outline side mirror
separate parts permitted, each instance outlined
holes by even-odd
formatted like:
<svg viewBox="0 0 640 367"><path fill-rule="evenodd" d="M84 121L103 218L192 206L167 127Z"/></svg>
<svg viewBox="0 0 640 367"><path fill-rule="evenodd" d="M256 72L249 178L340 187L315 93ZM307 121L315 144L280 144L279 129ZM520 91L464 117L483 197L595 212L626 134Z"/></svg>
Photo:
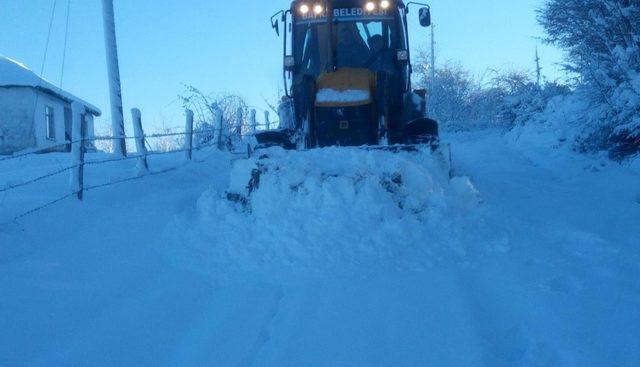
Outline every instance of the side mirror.
<svg viewBox="0 0 640 367"><path fill-rule="evenodd" d="M295 60L294 56L285 56L284 61L284 67L285 71L289 72L293 72L295 69Z"/></svg>
<svg viewBox="0 0 640 367"><path fill-rule="evenodd" d="M420 25L423 27L427 27L431 26L431 17L430 8L426 7L420 8L419 15Z"/></svg>
<svg viewBox="0 0 640 367"><path fill-rule="evenodd" d="M280 36L280 31L279 22L276 18L276 20L272 20L272 27L275 31L278 36Z"/></svg>
<svg viewBox="0 0 640 367"><path fill-rule="evenodd" d="M416 89L412 92L417 95L423 99L425 99L427 95L427 93L426 89Z"/></svg>

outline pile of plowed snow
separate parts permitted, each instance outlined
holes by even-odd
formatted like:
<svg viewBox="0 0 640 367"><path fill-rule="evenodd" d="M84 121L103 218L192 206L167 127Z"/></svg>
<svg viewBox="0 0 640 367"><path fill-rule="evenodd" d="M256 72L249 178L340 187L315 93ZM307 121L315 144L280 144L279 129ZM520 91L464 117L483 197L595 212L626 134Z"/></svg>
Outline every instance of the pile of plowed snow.
<svg viewBox="0 0 640 367"><path fill-rule="evenodd" d="M348 148L331 148L300 152L289 152L274 147L251 159L235 162L231 175L231 185L225 193L210 189L200 198L195 218L177 219L172 233L179 234L189 253L208 271L268 271L272 275L274 269L322 273L329 271L385 268L413 270L423 268L445 256L464 256L460 234L470 230L462 227L479 202L478 194L469 180L461 177L450 179L448 169L438 156L428 151L391 153L383 151Z"/></svg>

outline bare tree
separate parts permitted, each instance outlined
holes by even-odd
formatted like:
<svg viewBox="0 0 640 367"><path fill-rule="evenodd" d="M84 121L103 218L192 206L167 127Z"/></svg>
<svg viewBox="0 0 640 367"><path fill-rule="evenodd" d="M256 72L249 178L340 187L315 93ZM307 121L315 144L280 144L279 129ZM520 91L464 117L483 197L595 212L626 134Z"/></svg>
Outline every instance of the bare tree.
<svg viewBox="0 0 640 367"><path fill-rule="evenodd" d="M194 111L194 120L196 132L205 130L210 131L215 129L215 118L216 110L221 111L223 119L223 130L228 131L234 131L241 111L242 115L242 120L243 132L247 132L249 128L248 124L249 112L249 107L244 98L236 94L227 94L205 93L197 88L187 85L183 93L179 97L182 103L183 107ZM213 139L214 134L210 132L208 133L197 133L198 139L196 143L205 144Z"/></svg>

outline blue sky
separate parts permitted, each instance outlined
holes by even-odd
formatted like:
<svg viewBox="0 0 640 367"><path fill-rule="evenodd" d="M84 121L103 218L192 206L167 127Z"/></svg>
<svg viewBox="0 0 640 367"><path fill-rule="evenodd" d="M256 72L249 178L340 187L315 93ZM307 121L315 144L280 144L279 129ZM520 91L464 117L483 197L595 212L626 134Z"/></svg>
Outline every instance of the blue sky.
<svg viewBox="0 0 640 367"><path fill-rule="evenodd" d="M209 92L232 92L240 94L260 111L265 107L264 99L276 101L281 80L281 42L270 28L268 20L272 14L290 4L289 0L235 0L230 2L218 0L187 0L175 1L139 0L131 1L115 0L124 103L126 111L135 106L142 109L145 124L150 130L183 125L182 112L176 97L187 83ZM535 10L543 0L495 0L484 2L473 0L458 0L454 2L438 0L432 2L433 18L436 28L438 62L456 62L480 76L490 69L533 69L534 49L543 30L535 22ZM98 126L107 126L109 107L100 0L70 0L69 35L62 87L102 108L104 115ZM38 73L42 64L53 0L0 0L0 53L23 62ZM67 0L57 0L49 50L43 75L57 85L61 78ZM541 45L540 50L544 72L551 80L562 76L557 64L561 59L561 53L554 48ZM414 23L412 38L413 47L427 47L428 32Z"/></svg>

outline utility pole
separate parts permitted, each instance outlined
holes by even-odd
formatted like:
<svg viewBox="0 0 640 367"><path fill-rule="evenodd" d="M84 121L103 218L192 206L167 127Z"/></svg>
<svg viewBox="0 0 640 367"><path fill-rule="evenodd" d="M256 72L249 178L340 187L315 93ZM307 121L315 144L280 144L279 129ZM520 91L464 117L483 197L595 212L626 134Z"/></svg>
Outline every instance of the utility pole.
<svg viewBox="0 0 640 367"><path fill-rule="evenodd" d="M542 73L541 75L542 68L540 64L540 59L538 50L538 46L536 46L535 57L536 66L536 70L537 86L540 87L541 85Z"/></svg>
<svg viewBox="0 0 640 367"><path fill-rule="evenodd" d="M431 74L430 87L431 91L433 91L435 84L435 78L436 74L435 67L435 29L434 31L435 25L432 24L430 28L431 28Z"/></svg>
<svg viewBox="0 0 640 367"><path fill-rule="evenodd" d="M113 140L114 154L122 157L126 157L127 153L125 136L120 74L117 48L113 0L102 0L104 32L108 72L110 93L112 125L112 134L116 139Z"/></svg>

